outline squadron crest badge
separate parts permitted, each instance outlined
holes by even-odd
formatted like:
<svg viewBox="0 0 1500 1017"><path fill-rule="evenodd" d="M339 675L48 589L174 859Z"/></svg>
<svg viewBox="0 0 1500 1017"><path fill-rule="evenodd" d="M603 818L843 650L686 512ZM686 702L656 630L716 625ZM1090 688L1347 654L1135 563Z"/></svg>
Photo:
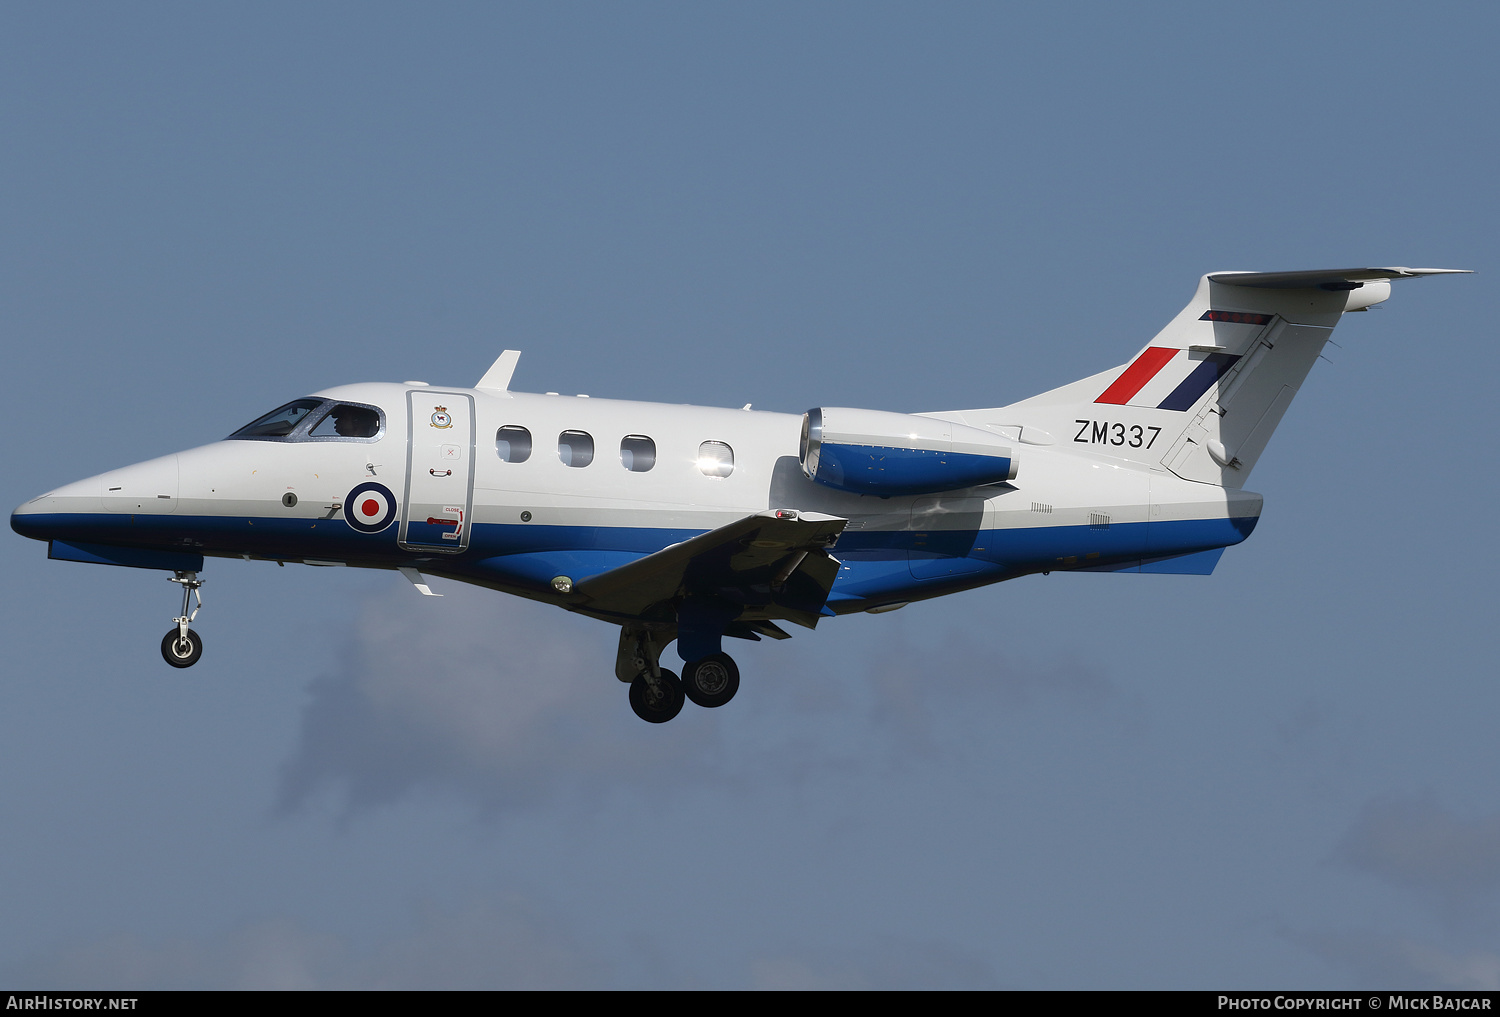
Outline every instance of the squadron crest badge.
<svg viewBox="0 0 1500 1017"><path fill-rule="evenodd" d="M446 407L442 406L437 406L431 417L431 426L440 429L446 429L452 427L452 421Z"/></svg>

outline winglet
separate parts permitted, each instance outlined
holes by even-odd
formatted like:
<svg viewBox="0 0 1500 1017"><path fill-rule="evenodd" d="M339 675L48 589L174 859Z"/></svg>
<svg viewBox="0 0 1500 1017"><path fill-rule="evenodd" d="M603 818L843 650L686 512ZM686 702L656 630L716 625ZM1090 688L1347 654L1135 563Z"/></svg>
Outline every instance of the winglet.
<svg viewBox="0 0 1500 1017"><path fill-rule="evenodd" d="M506 392L519 359L520 351L505 349L474 387L480 389Z"/></svg>

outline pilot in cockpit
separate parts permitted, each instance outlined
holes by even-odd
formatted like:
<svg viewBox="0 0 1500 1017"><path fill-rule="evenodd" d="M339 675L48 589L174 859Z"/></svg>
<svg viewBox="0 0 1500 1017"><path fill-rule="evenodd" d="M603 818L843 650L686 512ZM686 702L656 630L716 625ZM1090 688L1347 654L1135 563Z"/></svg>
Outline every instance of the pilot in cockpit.
<svg viewBox="0 0 1500 1017"><path fill-rule="evenodd" d="M364 438L375 437L379 430L379 414L373 409L345 404L338 404L330 411L327 419L331 421L333 432L342 437ZM324 432L325 424L321 424L314 430L314 435Z"/></svg>

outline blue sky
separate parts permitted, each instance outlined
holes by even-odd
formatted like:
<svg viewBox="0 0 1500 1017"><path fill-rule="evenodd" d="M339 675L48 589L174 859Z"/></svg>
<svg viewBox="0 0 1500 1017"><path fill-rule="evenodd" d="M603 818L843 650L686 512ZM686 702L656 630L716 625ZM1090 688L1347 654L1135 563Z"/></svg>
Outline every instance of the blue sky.
<svg viewBox="0 0 1500 1017"><path fill-rule="evenodd" d="M1475 276L1396 283L1388 305L1342 324L1253 476L1267 503L1259 529L1209 576L1038 576L741 650L746 682L733 706L648 727L628 712L604 625L451 583L426 602L391 575L214 561L206 574L202 664L170 674L155 649L177 605L158 573L56 562L15 534L0 543L7 584L0 708L0 984L74 987L388 986L1236 988L1500 986L1500 752L1496 746L1494 378L1496 14L1489 5L1361 5L841 5L11 5L0 13L0 303L7 376L4 491L11 506L70 480L218 438L279 402L336 383L377 380L472 384L503 348L523 349L516 388L802 412L815 404L916 411L1007 403L1125 361L1185 304L1202 272L1398 264L1474 268Z"/></svg>

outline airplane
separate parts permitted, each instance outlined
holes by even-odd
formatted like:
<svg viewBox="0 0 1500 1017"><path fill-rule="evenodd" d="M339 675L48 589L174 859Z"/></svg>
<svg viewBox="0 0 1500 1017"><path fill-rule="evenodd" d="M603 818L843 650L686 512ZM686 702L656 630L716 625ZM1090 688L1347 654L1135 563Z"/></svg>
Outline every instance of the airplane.
<svg viewBox="0 0 1500 1017"><path fill-rule="evenodd" d="M1339 319L1388 299L1392 280L1465 272L1394 267L1286 272L1218 272L1201 277L1191 302L1129 362L1006 407L911 413L819 406L802 415L510 391L519 352L505 350L472 389L410 382L349 384L291 400L219 441L68 484L18 506L10 520L17 534L47 542L52 559L168 571L182 593L182 610L160 645L167 664L190 668L203 654L196 630L206 556L399 571L422 595L436 596L425 577L447 578L535 600L620 626L615 671L637 716L656 724L676 718L686 700L713 709L735 697L741 677L722 640L790 637L778 622L814 629L824 617L893 611L908 604L1031 574L1057 571L1211 574L1224 550L1250 536L1264 500L1243 486ZM659 662L673 640L684 663L681 678Z"/></svg>

